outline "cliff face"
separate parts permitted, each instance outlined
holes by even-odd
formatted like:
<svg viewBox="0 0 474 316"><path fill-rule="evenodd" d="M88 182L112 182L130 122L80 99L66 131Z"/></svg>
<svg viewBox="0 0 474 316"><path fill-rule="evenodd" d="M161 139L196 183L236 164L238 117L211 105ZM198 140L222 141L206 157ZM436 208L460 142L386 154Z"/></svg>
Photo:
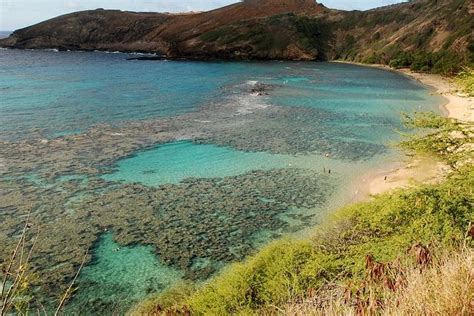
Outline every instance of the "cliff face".
<svg viewBox="0 0 474 316"><path fill-rule="evenodd" d="M339 58L372 62L387 62L405 52L429 52L450 51L468 60L473 53L474 5L470 0L416 0L406 3L365 11L343 11L331 10L311 0L246 0L238 3L208 12L188 14L141 13L101 10L79 12L62 16L16 31L9 39L0 40L0 46L16 48L56 48L62 50L103 50L136 51L160 53L169 58L183 58L206 59L214 58L235 59L266 59L321 60Z"/></svg>

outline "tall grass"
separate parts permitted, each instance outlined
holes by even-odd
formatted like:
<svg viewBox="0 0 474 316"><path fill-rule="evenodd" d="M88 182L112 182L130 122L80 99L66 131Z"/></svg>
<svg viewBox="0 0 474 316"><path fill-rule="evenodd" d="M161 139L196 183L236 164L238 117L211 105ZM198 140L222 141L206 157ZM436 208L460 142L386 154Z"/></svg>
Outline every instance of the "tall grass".
<svg viewBox="0 0 474 316"><path fill-rule="evenodd" d="M65 303L70 299L75 290L74 286L80 272L86 261L88 251L87 250L79 268L67 289L61 296L57 306L54 311L48 310L42 303L40 289L34 288L33 284L37 276L32 272L31 265L31 259L40 232L39 228L33 237L29 238L29 231L32 226L29 213L17 242L12 250L9 258L4 262L0 262L0 316L13 315L27 315L31 314L44 315L58 315L62 314Z"/></svg>
<svg viewBox="0 0 474 316"><path fill-rule="evenodd" d="M447 315L472 315L474 311L474 251L470 249L464 249L453 254L445 255L430 265L425 267L416 266L399 272L403 277L403 283L401 287L395 290L387 287L378 288L374 285L368 285L368 290L378 294L378 300L374 300L363 306L354 303L347 299L342 287L323 293L318 297L310 297L295 303L290 303L280 310L282 314L293 315ZM263 314L276 314L271 310L266 310Z"/></svg>
<svg viewBox="0 0 474 316"><path fill-rule="evenodd" d="M37 238L37 236L30 241L28 239L28 230L30 226L30 216L29 213L17 242L11 253L9 259L5 262L0 263L1 267L0 278L1 276L0 291L0 316L9 315L14 312L18 314L26 314L30 307L33 297L31 287L31 282L34 277L30 271L30 260Z"/></svg>
<svg viewBox="0 0 474 316"><path fill-rule="evenodd" d="M470 249L462 253L447 256L444 260L430 268L421 272L417 269L413 269L408 275L406 285L403 290L389 296L385 303L385 313L391 315L395 314L414 315L470 315L474 314L474 251Z"/></svg>

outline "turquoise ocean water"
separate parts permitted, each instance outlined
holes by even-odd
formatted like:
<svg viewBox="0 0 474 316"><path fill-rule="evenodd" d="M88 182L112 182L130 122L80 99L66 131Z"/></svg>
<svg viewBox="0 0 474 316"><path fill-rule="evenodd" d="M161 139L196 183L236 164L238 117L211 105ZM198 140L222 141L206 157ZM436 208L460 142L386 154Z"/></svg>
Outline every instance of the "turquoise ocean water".
<svg viewBox="0 0 474 316"><path fill-rule="evenodd" d="M79 134L98 124L103 123L119 126L132 122L161 117L173 117L198 110L209 104L248 102L241 86L256 81L272 85L272 89L264 100L267 105L315 109L334 114L333 119L324 123L331 130L349 130L352 139L378 144L385 144L398 140L396 129L400 128L399 116L402 111L439 111L438 106L443 101L420 84L394 72L343 64L300 62L204 62L178 61L126 61L126 54L0 50L0 140L11 142L34 138L52 138L69 134ZM222 147L215 144L197 144L190 141L176 141L139 151L114 163L112 172L102 175L103 179L120 183L136 182L155 187L165 184L177 184L187 178L214 178L240 175L253 170L266 170L296 167L317 170L329 167L336 171L335 176L340 184L337 191L344 192L350 182L368 170L397 159L398 155L393 150L365 161L343 161L315 154L305 155L274 154L267 152L244 152L228 146ZM135 302L184 278L182 272L163 264L150 246L144 245L122 247L114 242L111 233L105 233L98 239L93 251L93 262L85 267L79 279L83 289L72 302L71 306L89 306L89 313L99 310L94 305L98 297L108 297L114 302ZM336 194L324 208L338 207L345 199ZM124 306L118 306L117 310L122 311Z"/></svg>
<svg viewBox="0 0 474 316"><path fill-rule="evenodd" d="M41 131L45 136L52 137L68 133L77 133L99 123L119 124L125 121L172 116L192 111L201 106L225 97L235 86L252 80L283 85L272 97L272 104L287 106L304 106L359 114L380 115L392 120L397 120L401 110L430 109L436 97L431 96L421 85L398 74L381 70L348 65L321 63L249 62L209 62L125 61L126 55L121 54L0 50L0 90L2 98L0 105L0 139L15 139L26 137L33 131Z"/></svg>

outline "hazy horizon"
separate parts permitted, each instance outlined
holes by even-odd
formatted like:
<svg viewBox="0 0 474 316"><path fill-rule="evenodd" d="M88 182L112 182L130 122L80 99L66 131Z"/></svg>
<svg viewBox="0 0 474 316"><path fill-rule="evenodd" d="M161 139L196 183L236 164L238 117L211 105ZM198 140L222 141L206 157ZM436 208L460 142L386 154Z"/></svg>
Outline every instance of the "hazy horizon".
<svg viewBox="0 0 474 316"><path fill-rule="evenodd" d="M209 1L197 0L185 0L177 2L166 0L57 0L2 0L0 7L0 31L5 32L9 32L38 23L57 16L77 11L97 9L97 8L114 9L131 11L154 12L172 12L207 11L227 5L238 2L234 0L213 0ZM346 10L364 10L400 2L404 1L388 0L365 0L356 2L348 0L324 0L319 2L330 8Z"/></svg>

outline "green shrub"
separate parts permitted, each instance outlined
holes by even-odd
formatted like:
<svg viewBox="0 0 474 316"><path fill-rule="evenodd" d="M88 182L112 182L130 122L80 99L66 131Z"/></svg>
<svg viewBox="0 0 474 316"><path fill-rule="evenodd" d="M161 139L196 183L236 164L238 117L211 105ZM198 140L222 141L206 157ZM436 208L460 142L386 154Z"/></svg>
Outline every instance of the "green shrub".
<svg viewBox="0 0 474 316"><path fill-rule="evenodd" d="M413 61L413 54L409 52L398 52L400 53L396 53L392 60L389 62L389 66L393 68L402 68L409 67L412 65Z"/></svg>
<svg viewBox="0 0 474 316"><path fill-rule="evenodd" d="M321 51L325 51L324 47L328 45L328 37L330 33L329 26L321 21L322 20L307 17L294 15L289 17L289 21L294 27L300 36L298 42L306 49L310 50L317 49Z"/></svg>
<svg viewBox="0 0 474 316"><path fill-rule="evenodd" d="M433 156L436 156L444 161L454 168L463 166L474 158L474 152L470 146L474 141L472 130L474 124L470 123L461 123L455 120L438 116L432 113L418 113L413 116L409 116L405 115L404 121L407 126L425 130L425 133L406 136L408 138L400 144L401 148L415 153Z"/></svg>
<svg viewBox="0 0 474 316"><path fill-rule="evenodd" d="M373 54L369 56L364 58L362 61L362 63L369 64L377 64L381 63L380 57L378 56L379 55Z"/></svg>
<svg viewBox="0 0 474 316"><path fill-rule="evenodd" d="M129 312L127 316L141 316L145 314L151 314L158 313L164 310L178 310L183 308L182 303L188 299L195 291L195 285L190 282L182 282L184 283L179 283L166 290L160 294L152 296L142 302Z"/></svg>
<svg viewBox="0 0 474 316"><path fill-rule="evenodd" d="M328 257L323 254L317 254L309 241L291 241L287 240L276 242L267 247L253 257L243 263L234 264L215 279L201 289L187 302L194 312L206 314L231 314L253 310L269 304L282 304L294 296L299 294L310 286L314 285L323 281L327 266Z"/></svg>
<svg viewBox="0 0 474 316"><path fill-rule="evenodd" d="M443 74L454 74L460 72L461 68L464 63L463 57L453 52L449 51L442 51L434 54L433 66L431 71L434 73Z"/></svg>
<svg viewBox="0 0 474 316"><path fill-rule="evenodd" d="M389 62L389 66L393 68L404 68L409 67L412 71L419 72L429 72L446 75L457 73L465 62L462 56L448 50L444 50L436 53L416 52L406 51L394 53Z"/></svg>
<svg viewBox="0 0 474 316"><path fill-rule="evenodd" d="M465 93L470 96L474 96L474 69L466 67L458 74L458 75L455 80L458 86L463 93Z"/></svg>

